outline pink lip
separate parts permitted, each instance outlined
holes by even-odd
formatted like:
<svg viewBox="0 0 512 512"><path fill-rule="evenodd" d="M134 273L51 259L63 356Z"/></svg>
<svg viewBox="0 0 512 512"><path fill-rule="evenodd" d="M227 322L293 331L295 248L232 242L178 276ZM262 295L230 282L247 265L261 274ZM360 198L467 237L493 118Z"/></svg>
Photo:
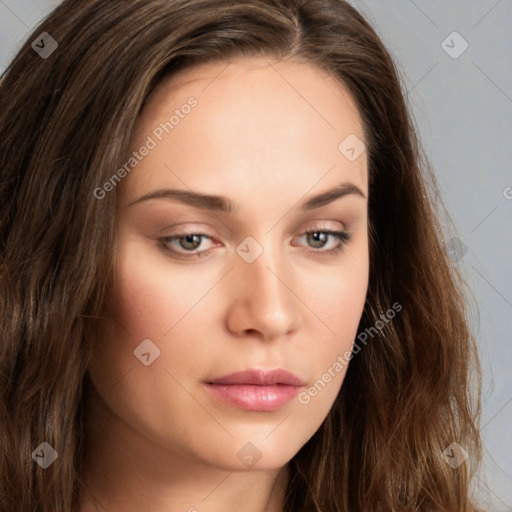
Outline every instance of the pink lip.
<svg viewBox="0 0 512 512"><path fill-rule="evenodd" d="M293 399L305 384L296 376L282 369L270 370L251 369L246 371L233 373L204 383L205 388L214 396L225 402L238 408L255 411L270 411L278 409Z"/></svg>

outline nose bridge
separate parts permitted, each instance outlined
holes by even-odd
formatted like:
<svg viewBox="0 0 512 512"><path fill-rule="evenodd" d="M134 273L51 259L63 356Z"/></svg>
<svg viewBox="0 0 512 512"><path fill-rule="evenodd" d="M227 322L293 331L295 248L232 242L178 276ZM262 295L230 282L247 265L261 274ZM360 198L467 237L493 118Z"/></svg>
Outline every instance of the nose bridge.
<svg viewBox="0 0 512 512"><path fill-rule="evenodd" d="M286 255L277 248L272 248L271 237L266 237L266 242L264 246L252 239L247 239L238 246L237 251L240 258L237 262L233 278L237 281L233 307L236 311L236 319L241 320L244 329L258 330L270 336L277 336L285 333L293 327L297 310L292 291L291 273L286 270Z"/></svg>
<svg viewBox="0 0 512 512"><path fill-rule="evenodd" d="M284 266L282 265L283 255L273 248L271 242L271 237L267 237L265 246L259 246L262 248L254 247L255 243L250 241L246 242L249 246L251 252L259 251L252 255L257 257L252 261L247 260L240 262L240 273L243 274L243 279L246 283L250 283L250 287L259 295L258 298L268 300L273 299L278 300L283 298L282 288L283 284L277 277L283 273Z"/></svg>

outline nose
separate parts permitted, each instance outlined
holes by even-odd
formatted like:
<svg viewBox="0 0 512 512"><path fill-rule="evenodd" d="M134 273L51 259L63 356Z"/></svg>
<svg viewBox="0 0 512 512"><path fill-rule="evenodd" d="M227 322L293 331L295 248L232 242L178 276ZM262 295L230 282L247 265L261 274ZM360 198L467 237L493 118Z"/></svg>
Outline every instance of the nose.
<svg viewBox="0 0 512 512"><path fill-rule="evenodd" d="M238 336L256 335L265 340L275 340L288 335L299 327L300 313L299 307L300 302L294 290L294 281L290 269L286 266L285 257L273 257L266 247L262 253L253 263L248 263L237 256L235 267L231 273L228 292L229 296L227 322L228 329L234 334Z"/></svg>

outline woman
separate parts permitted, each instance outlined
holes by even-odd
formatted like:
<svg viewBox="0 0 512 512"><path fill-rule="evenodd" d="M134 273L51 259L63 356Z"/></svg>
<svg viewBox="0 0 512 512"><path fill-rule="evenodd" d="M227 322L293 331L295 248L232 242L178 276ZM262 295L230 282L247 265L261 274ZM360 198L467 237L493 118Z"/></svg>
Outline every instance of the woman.
<svg viewBox="0 0 512 512"><path fill-rule="evenodd" d="M196 511L477 511L468 490L479 457L479 395L471 396L470 377L479 371L475 343L468 326L458 275L449 264L425 178L433 179L422 159L392 60L369 24L348 4L339 0L253 0L240 2L167 0L78 2L64 0L33 34L1 78L1 293L1 511L185 510Z"/></svg>

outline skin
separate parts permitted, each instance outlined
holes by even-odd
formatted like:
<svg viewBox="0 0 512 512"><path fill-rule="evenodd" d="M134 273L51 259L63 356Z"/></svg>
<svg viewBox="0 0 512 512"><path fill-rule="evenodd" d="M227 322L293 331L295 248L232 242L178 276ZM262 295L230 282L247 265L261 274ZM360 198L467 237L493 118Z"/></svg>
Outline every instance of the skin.
<svg viewBox="0 0 512 512"><path fill-rule="evenodd" d="M194 95L198 103L117 186L118 206L115 284L101 324L89 372L93 387L89 400L85 480L88 491L80 511L213 512L243 510L247 512L275 512L283 510L283 493L288 477L287 463L320 427L341 388L346 366L306 405L295 398L276 411L259 412L243 410L218 400L203 389L203 381L250 368L283 368L303 379L307 391L353 344L366 297L369 270L367 216L368 182L366 152L351 162L337 148L350 133L364 140L361 120L351 96L339 82L308 63L257 58L197 66L159 83L137 123L131 150L140 148L155 128ZM235 203L235 211L228 213L202 209L164 198L131 203L148 193L165 187L225 196ZM348 182L359 188L365 196L350 194L319 208L302 213L299 206L311 196ZM166 245L182 253L204 251L205 257L182 259L165 252L157 239L179 235L185 230L207 235L196 248L181 237ZM305 231L347 230L353 239L336 254L321 253L341 243L332 235L318 242ZM247 263L235 249L250 235L264 250L252 263ZM147 338L160 349L160 356L146 367L133 352ZM250 441L262 457L247 468L236 454Z"/></svg>

